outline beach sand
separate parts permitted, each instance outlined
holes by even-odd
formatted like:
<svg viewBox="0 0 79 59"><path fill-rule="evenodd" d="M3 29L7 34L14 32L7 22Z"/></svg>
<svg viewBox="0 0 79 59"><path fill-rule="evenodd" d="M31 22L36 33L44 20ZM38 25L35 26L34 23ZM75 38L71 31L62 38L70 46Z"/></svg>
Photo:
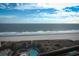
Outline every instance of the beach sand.
<svg viewBox="0 0 79 59"><path fill-rule="evenodd" d="M54 39L59 40L60 39L67 40L65 39L75 40L79 40L79 33L59 33L61 34L57 34L47 35L38 35L34 36L36 35L32 36L12 36L0 37L0 41L27 41L32 40L30 41L35 40L56 40Z"/></svg>

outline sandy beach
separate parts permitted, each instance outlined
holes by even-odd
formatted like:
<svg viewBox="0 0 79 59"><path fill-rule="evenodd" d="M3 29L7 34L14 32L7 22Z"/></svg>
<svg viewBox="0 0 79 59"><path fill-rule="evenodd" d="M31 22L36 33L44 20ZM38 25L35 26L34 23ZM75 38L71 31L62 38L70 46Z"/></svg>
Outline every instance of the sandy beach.
<svg viewBox="0 0 79 59"><path fill-rule="evenodd" d="M58 34L46 35L38 35L34 36L36 35L32 36L12 36L0 37L0 41L22 41L35 40L55 40L56 39L57 40L62 39L66 40L65 39L75 40L79 40L79 33L60 33L62 34Z"/></svg>

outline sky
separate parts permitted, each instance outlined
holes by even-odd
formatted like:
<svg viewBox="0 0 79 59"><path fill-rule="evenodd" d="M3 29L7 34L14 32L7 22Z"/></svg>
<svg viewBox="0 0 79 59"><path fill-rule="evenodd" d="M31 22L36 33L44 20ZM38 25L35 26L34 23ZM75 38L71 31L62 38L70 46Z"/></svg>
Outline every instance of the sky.
<svg viewBox="0 0 79 59"><path fill-rule="evenodd" d="M0 23L79 23L79 3L0 3Z"/></svg>

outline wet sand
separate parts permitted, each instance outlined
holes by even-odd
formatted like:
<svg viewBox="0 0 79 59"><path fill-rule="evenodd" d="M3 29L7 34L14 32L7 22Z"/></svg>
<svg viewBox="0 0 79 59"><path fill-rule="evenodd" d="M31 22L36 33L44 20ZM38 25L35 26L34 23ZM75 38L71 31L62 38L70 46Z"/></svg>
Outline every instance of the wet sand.
<svg viewBox="0 0 79 59"><path fill-rule="evenodd" d="M25 41L32 40L30 41L35 40L56 40L54 39L59 40L60 39L67 40L65 39L75 40L79 40L79 33L60 33L62 34L58 34L46 35L42 35L30 36L12 36L0 37L0 41Z"/></svg>

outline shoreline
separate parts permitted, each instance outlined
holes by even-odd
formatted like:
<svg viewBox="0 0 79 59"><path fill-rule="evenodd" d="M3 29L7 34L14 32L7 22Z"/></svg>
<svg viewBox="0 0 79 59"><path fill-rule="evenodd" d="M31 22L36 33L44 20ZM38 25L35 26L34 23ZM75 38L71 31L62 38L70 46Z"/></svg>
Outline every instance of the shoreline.
<svg viewBox="0 0 79 59"><path fill-rule="evenodd" d="M79 33L61 33L63 34L57 33L59 34L46 35L42 35L30 36L10 36L0 37L0 41L26 41L39 40L57 40L61 39L66 40L64 39L75 40L79 40Z"/></svg>
<svg viewBox="0 0 79 59"><path fill-rule="evenodd" d="M79 34L79 30L65 30L63 31L41 31L31 32L25 31L27 32L0 32L0 37L6 37L9 36L7 37L12 36L37 36L46 35L50 35L63 34L70 34L74 33Z"/></svg>

